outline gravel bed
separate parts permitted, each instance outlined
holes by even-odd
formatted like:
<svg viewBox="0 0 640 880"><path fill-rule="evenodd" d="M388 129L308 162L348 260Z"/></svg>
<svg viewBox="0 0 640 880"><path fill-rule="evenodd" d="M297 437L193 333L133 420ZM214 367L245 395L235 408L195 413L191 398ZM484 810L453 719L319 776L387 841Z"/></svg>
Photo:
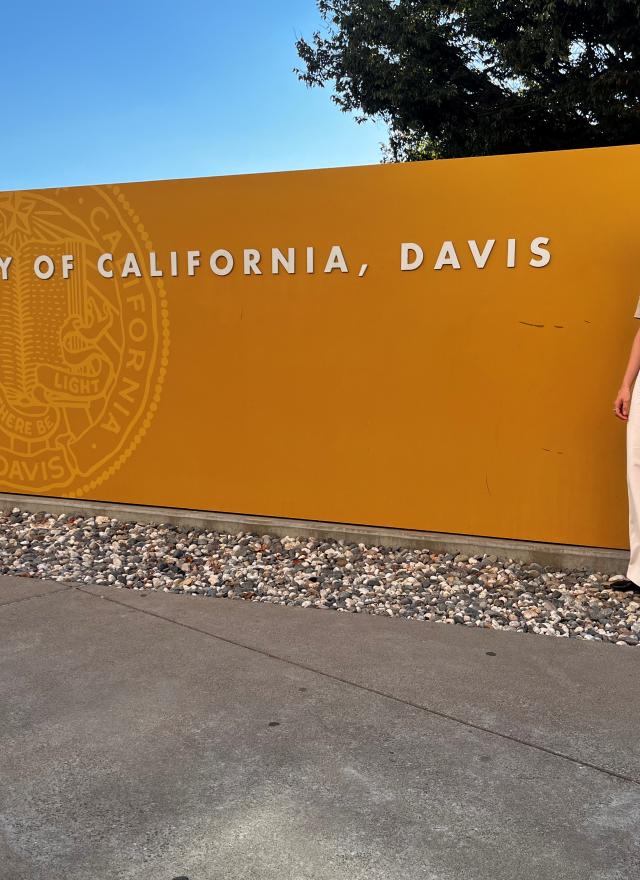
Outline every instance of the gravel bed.
<svg viewBox="0 0 640 880"><path fill-rule="evenodd" d="M548 566L515 561L507 557L438 553L423 549L392 549L345 542L240 533L228 534L168 525L124 522L100 516L90 517L29 513L16 508L0 515L0 574L36 577L55 581L112 585L119 588L211 597L222 597L356 613L365 613L609 642L624 646L636 646L640 639L640 594L614 588L623 575L610 576L583 570L557 571Z"/></svg>

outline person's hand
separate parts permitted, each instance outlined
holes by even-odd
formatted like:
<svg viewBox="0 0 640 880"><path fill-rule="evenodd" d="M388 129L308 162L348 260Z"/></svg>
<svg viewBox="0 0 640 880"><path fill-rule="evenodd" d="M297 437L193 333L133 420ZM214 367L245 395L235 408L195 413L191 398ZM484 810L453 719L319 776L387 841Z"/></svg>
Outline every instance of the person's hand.
<svg viewBox="0 0 640 880"><path fill-rule="evenodd" d="M617 395L614 405L614 412L616 416L622 420L627 421L628 419L631 396L631 389L622 385Z"/></svg>

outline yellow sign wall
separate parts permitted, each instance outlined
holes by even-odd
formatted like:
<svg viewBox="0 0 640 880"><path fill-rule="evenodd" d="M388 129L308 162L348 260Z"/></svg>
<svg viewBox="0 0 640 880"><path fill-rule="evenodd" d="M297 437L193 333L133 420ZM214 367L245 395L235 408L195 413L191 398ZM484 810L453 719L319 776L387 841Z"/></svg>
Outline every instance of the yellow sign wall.
<svg viewBox="0 0 640 880"><path fill-rule="evenodd" d="M640 147L633 146L392 165L3 193L0 199L0 491L14 492L624 548L628 546L623 425L611 411L637 324L632 317L640 294L640 248L637 237L640 196Z"/></svg>

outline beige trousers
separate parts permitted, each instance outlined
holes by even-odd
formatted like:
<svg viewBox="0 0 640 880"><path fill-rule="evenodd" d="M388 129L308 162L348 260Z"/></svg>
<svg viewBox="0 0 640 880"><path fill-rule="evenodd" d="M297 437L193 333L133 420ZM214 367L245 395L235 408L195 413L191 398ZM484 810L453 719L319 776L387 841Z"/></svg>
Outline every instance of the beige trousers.
<svg viewBox="0 0 640 880"><path fill-rule="evenodd" d="M627 485L628 489L630 557L626 574L627 578L640 586L640 375L633 387L626 430Z"/></svg>

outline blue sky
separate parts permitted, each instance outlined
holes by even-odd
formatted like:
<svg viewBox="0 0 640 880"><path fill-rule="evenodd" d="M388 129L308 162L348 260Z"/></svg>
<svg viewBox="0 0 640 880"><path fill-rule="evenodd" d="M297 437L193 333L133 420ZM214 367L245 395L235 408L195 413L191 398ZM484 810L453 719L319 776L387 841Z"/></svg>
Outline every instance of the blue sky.
<svg viewBox="0 0 640 880"><path fill-rule="evenodd" d="M315 0L208 0L185 0L170 3L163 0L113 0L109 3L73 0L60 3L28 0L3 5L0 60L3 88L0 145L0 190L377 163L381 160L380 143L387 139L384 125L371 123L358 124L331 101L329 89L308 89L291 70L298 62L294 44L298 35L309 37L319 23Z"/></svg>

